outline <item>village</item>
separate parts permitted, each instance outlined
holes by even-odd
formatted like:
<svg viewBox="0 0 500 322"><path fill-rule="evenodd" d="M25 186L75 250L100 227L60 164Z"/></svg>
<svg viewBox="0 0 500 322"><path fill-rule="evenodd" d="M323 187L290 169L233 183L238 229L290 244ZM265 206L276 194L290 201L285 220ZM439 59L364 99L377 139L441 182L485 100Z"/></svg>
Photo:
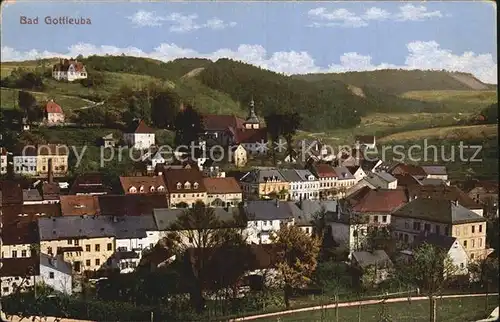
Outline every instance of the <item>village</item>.
<svg viewBox="0 0 500 322"><path fill-rule="evenodd" d="M207 265L223 265L224 259L229 262L245 262L244 268L238 267L230 284L220 285L221 289L236 288L237 298L287 276L283 271L283 262L299 277L311 278L310 273L293 264L296 259L314 270L318 260L307 261L307 256L322 256L345 267L353 288L374 289L398 276L398 262L411 263L424 245L430 245L444 254L445 279L470 283L481 278L473 268L486 263L495 250L489 236L491 221L498 217L498 183L468 178L457 182L450 182L445 163L417 165L365 157L377 144L375 136L358 136L348 150L332 151L320 139L298 140L292 143L270 140L271 133L257 113L253 99L248 103L248 115L246 119L231 115L202 115L202 131L191 144L197 149L178 150L167 158L156 144L154 129L138 118L122 137L104 136L99 144L101 149L116 150L122 143L135 152L141 151L140 168L134 175L117 176L118 187L111 187L101 173L83 173L70 180L66 179L70 169L70 146L51 143L24 147L22 151L1 150L1 188L2 244L1 297L31 290L42 284L59 293L69 295L88 291L89 287L102 296L104 281L115 281L118 275L132 275L141 272L157 274L187 259L187 268L194 277L200 274L198 249L205 249L201 256ZM36 125L24 121L19 124L19 132L28 132L34 126L65 126L64 108L51 98L43 107L44 121ZM88 77L85 68L80 62L65 60L53 67L53 79L71 81ZM282 242L285 237L295 248L292 259L283 255ZM230 157L214 160L206 153L215 146ZM220 235L229 230L239 235L235 244ZM306 288L308 283L286 282L285 287ZM280 160L271 166L258 166L275 158L278 148ZM206 292L214 286L201 285L202 298L211 299ZM204 272L216 280L219 271ZM207 252L215 254L205 258Z"/></svg>

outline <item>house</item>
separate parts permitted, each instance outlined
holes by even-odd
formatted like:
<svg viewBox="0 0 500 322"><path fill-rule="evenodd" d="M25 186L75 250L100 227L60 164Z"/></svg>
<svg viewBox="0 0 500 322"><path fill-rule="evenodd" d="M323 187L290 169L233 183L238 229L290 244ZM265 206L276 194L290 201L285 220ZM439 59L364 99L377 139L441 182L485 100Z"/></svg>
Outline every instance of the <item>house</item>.
<svg viewBox="0 0 500 322"><path fill-rule="evenodd" d="M203 115L202 119L203 121L204 134L203 136L208 143L208 145L219 145L225 147L229 146L233 140L231 132L228 128L237 129L244 129L244 120L236 116L232 115Z"/></svg>
<svg viewBox="0 0 500 322"><path fill-rule="evenodd" d="M63 217L43 218L38 219L40 246L41 252L50 255L62 255L64 260L71 263L74 272L79 273L88 270L98 270L112 267L112 257L115 251L115 231L112 225L112 221L109 216L61 216Z"/></svg>
<svg viewBox="0 0 500 322"><path fill-rule="evenodd" d="M483 216L483 206L479 204L469 197L466 193L456 186L439 185L439 186L423 186L411 186L407 189L408 193L410 199L421 198L426 198L441 199L445 200L452 201L459 204L481 216Z"/></svg>
<svg viewBox="0 0 500 322"><path fill-rule="evenodd" d="M359 147L363 146L370 149L374 149L376 145L376 137L374 136L356 136L355 139L355 144L358 148Z"/></svg>
<svg viewBox="0 0 500 322"><path fill-rule="evenodd" d="M50 125L61 124L65 122L65 118L64 113L61 107L61 106L56 103L55 103L53 99L50 99L45 106L44 111L44 117L47 124Z"/></svg>
<svg viewBox="0 0 500 322"><path fill-rule="evenodd" d="M411 246L411 249L405 252L411 258L413 254L412 250L417 248L424 244L429 244L441 250L445 251L452 263L456 268L455 275L460 275L467 274L468 270L468 263L469 261L467 253L460 242L454 237L433 233L422 232L416 237L414 242Z"/></svg>
<svg viewBox="0 0 500 322"><path fill-rule="evenodd" d="M337 174L333 167L328 164L322 163L316 163L318 164L313 164L310 170L318 179L320 183L320 197L328 195L328 191L336 187L337 181Z"/></svg>
<svg viewBox="0 0 500 322"><path fill-rule="evenodd" d="M142 119L138 123L134 123L124 135L124 141L131 147L137 149L147 149L155 144L155 135L154 130L149 127Z"/></svg>
<svg viewBox="0 0 500 322"><path fill-rule="evenodd" d="M39 190L37 189L23 189L23 203L24 205L33 204L43 204L44 202Z"/></svg>
<svg viewBox="0 0 500 322"><path fill-rule="evenodd" d="M289 193L289 199L297 201L304 199L308 199L315 200L319 198L319 182L317 178L308 170L290 169L281 169L280 172L287 182L288 181L290 186Z"/></svg>
<svg viewBox="0 0 500 322"><path fill-rule="evenodd" d="M378 159L373 158L369 158L371 159L369 160L364 159L361 163L361 167L365 173L378 171L379 167L383 164L383 161Z"/></svg>
<svg viewBox="0 0 500 322"><path fill-rule="evenodd" d="M7 173L8 161L8 156L7 158L8 153L6 149L2 147L0 147L0 175L6 174Z"/></svg>
<svg viewBox="0 0 500 322"><path fill-rule="evenodd" d="M78 175L72 184L68 194L73 195L101 195L110 194L113 190L105 184L102 174L98 173L86 173Z"/></svg>
<svg viewBox="0 0 500 322"><path fill-rule="evenodd" d="M114 148L116 144L116 140L114 138L113 133L109 133L101 138L102 144L105 148Z"/></svg>
<svg viewBox="0 0 500 322"><path fill-rule="evenodd" d="M389 169L385 171L393 175L399 175L408 174L413 176L417 179L420 180L426 178L428 175L421 166L408 164L407 164L400 163L395 165L391 165Z"/></svg>
<svg viewBox="0 0 500 322"><path fill-rule="evenodd" d="M491 251L486 248L486 219L455 202L439 198L418 198L397 209L391 215L391 223L393 227L395 236L406 243L412 243L421 232L425 232L454 237L462 244L470 260L476 260L486 257Z"/></svg>
<svg viewBox="0 0 500 322"><path fill-rule="evenodd" d="M347 253L347 258L350 259L354 251L362 250L365 249L366 245L369 227L368 218L354 214L349 212L347 203L343 200L340 200L338 204L338 209L336 213L333 213L328 223L333 238L339 249Z"/></svg>
<svg viewBox="0 0 500 322"><path fill-rule="evenodd" d="M339 188L340 192L338 196L342 197L345 196L345 191L351 187L356 183L356 179L349 171L347 167L341 166L336 166L338 167L334 167L334 172L335 170L337 181L335 186Z"/></svg>
<svg viewBox="0 0 500 322"><path fill-rule="evenodd" d="M114 217L112 224L115 230L116 251L113 255L113 266L119 269L121 273L129 273L135 270L142 258L143 251L147 249L151 249L160 241L160 234L157 228L153 214L140 216L128 216Z"/></svg>
<svg viewBox="0 0 500 322"><path fill-rule="evenodd" d="M386 172L376 172L370 174L364 178L364 179L372 185L378 188L387 189L396 189L398 185L397 183L397 179L392 175Z"/></svg>
<svg viewBox="0 0 500 322"><path fill-rule="evenodd" d="M376 250L372 251L356 251L352 253L351 266L356 270L361 277L360 281L363 286L373 285L377 285L386 280L391 276L391 272L394 266L387 253L383 250Z"/></svg>
<svg viewBox="0 0 500 322"><path fill-rule="evenodd" d="M347 189L345 193L345 197L347 198L358 191L365 187L367 187L371 189L375 189L379 188L379 187L373 184L365 178L356 183L355 185Z"/></svg>
<svg viewBox="0 0 500 322"><path fill-rule="evenodd" d="M76 216L87 215L91 216L100 214L99 204L98 199L96 195L66 195L60 197L60 201L61 211L62 216Z"/></svg>
<svg viewBox="0 0 500 322"><path fill-rule="evenodd" d="M233 132L234 141L233 142L234 145L242 145L247 152L247 156L267 155L269 147L268 148L267 132L267 128L249 129L245 128L243 129L238 129Z"/></svg>
<svg viewBox="0 0 500 322"><path fill-rule="evenodd" d="M69 147L65 145L55 144L47 144L45 145L39 145L37 149L36 170L38 175L43 176L48 176L50 166L52 173L56 176L61 176L65 175L68 171L68 165ZM51 164L49 166L49 159Z"/></svg>
<svg viewBox="0 0 500 322"><path fill-rule="evenodd" d="M356 180L356 182L358 182L362 179L368 175L366 173L361 166L348 166L347 169L355 178Z"/></svg>
<svg viewBox="0 0 500 322"><path fill-rule="evenodd" d="M17 291L23 291L34 286L36 284L44 284L61 293L68 295L72 295L72 275L70 263L65 262L59 257L52 257L45 254L41 254L38 256L23 258L6 258L2 259L2 266L0 270L2 292L2 296L6 296Z"/></svg>
<svg viewBox="0 0 500 322"><path fill-rule="evenodd" d="M244 175L240 180L240 184L242 188L244 196L248 198L250 196L261 198L270 198L277 197L280 199L285 200L288 196L290 189L290 185L277 168L267 168L259 169L257 168Z"/></svg>
<svg viewBox="0 0 500 322"><path fill-rule="evenodd" d="M233 222L237 209L230 209L230 211L220 207L218 208L212 208L217 221L210 224L212 226L197 227L193 225L193 231L177 230L177 231L185 247L197 247L199 243L198 239L199 237L197 229L209 229L214 231L218 229L231 228L237 228L244 229L245 227L238 223ZM165 208L155 208L153 214L157 230L159 233L160 239L160 243L162 242L162 238L167 237L168 233L182 228L172 227L177 221L179 217L183 215L186 210L178 208L177 209Z"/></svg>
<svg viewBox="0 0 500 322"><path fill-rule="evenodd" d="M35 221L22 220L18 218L14 220L3 217L2 220L2 246L1 248L2 258L24 258L32 256L32 251L39 242L38 235L38 227ZM3 213L7 210L3 209Z"/></svg>
<svg viewBox="0 0 500 322"><path fill-rule="evenodd" d="M448 176L446 166L438 166L434 165L430 166L431 165L427 166L422 166L423 171L424 171L429 179L440 179L444 181L448 181Z"/></svg>
<svg viewBox="0 0 500 322"><path fill-rule="evenodd" d="M484 206L485 210L485 215L496 215L498 218L498 203L499 185L497 181L477 180L470 180L462 184L463 191L473 200L477 203Z"/></svg>
<svg viewBox="0 0 500 322"><path fill-rule="evenodd" d="M222 178L226 177L226 173L218 163L212 160L207 160L207 161L204 165L203 175L204 177L217 178Z"/></svg>
<svg viewBox="0 0 500 322"><path fill-rule="evenodd" d="M36 147L32 146L26 146L23 150L22 155L14 155L13 160L14 172L17 174L33 176L37 176L37 151Z"/></svg>
<svg viewBox="0 0 500 322"><path fill-rule="evenodd" d="M166 160L167 161L163 156L161 151L157 151L153 156L151 159L151 167L156 170L156 166L166 164Z"/></svg>
<svg viewBox="0 0 500 322"><path fill-rule="evenodd" d="M404 174L400 175L396 174L392 176L397 180L397 187L403 188L407 188L411 186L418 185L422 185L422 182L411 175L409 174Z"/></svg>
<svg viewBox="0 0 500 322"><path fill-rule="evenodd" d="M162 194L127 194L125 195L101 195L97 196L99 205L100 215L109 216L135 216L152 215L155 208L165 208L169 207L168 199Z"/></svg>
<svg viewBox="0 0 500 322"><path fill-rule="evenodd" d="M346 199L348 202L348 207L343 209L350 213L364 217L370 225L378 227L380 226L387 227L391 222L391 213L408 202L408 198L404 189L372 189L365 187L351 195Z"/></svg>
<svg viewBox="0 0 500 322"><path fill-rule="evenodd" d="M49 181L45 181L38 185L38 187L41 193L44 203L58 204L60 201L61 189L58 183L53 182L51 178L51 175L49 173Z"/></svg>
<svg viewBox="0 0 500 322"><path fill-rule="evenodd" d="M190 207L198 201L201 201L207 205L207 190L205 186L202 173L197 169L167 169L163 174L167 187L169 199L169 204L175 207L184 206Z"/></svg>
<svg viewBox="0 0 500 322"><path fill-rule="evenodd" d="M237 206L242 200L242 191L240 186L236 179L232 177L224 177L222 178L203 178L203 182L207 192L207 204L211 207L222 207Z"/></svg>
<svg viewBox="0 0 500 322"><path fill-rule="evenodd" d="M120 176L120 181L124 194L135 194L137 193L142 194L161 194L166 195L166 185L163 176L142 176L128 177Z"/></svg>
<svg viewBox="0 0 500 322"><path fill-rule="evenodd" d="M86 79L88 75L84 65L76 60L70 59L71 60L65 59L60 59L60 62L54 65L52 71L52 77L57 80L65 80L70 82L81 79Z"/></svg>
<svg viewBox="0 0 500 322"><path fill-rule="evenodd" d="M303 213L294 202L279 201L277 198L273 200L262 200L248 201L244 206L247 216L247 227L245 231L248 243L255 244L263 244L270 243L272 234L280 229L282 225L294 224L294 218L299 216Z"/></svg>
<svg viewBox="0 0 500 322"><path fill-rule="evenodd" d="M301 151L296 153L297 157L301 157L301 161L304 162L311 158L316 162L321 160L326 161L330 160L331 156L331 151L328 151L328 147L319 140L299 140L295 145L296 151Z"/></svg>
<svg viewBox="0 0 500 322"><path fill-rule="evenodd" d="M338 204L336 200L310 200L304 199L296 203L299 208L302 212L297 215L294 219L294 224L299 227L308 234L312 234L314 229L313 224L314 219L320 212L324 211L327 219L337 215L337 210Z"/></svg>
<svg viewBox="0 0 500 322"><path fill-rule="evenodd" d="M247 161L247 150L242 146L244 145L240 144L239 145L231 147L230 149L231 153L230 162L234 163L236 167L243 167L246 165Z"/></svg>

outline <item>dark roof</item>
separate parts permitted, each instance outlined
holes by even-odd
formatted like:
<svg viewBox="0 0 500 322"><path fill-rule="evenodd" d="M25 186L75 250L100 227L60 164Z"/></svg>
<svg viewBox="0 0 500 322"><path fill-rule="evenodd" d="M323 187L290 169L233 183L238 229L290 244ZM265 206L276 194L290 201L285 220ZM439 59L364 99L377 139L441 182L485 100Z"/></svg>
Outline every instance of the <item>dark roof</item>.
<svg viewBox="0 0 500 322"><path fill-rule="evenodd" d="M396 216L423 220L448 224L459 224L479 222L483 222L487 219L460 205L455 204L455 202L442 199L426 198L416 198L402 207L393 212L391 216Z"/></svg>
<svg viewBox="0 0 500 322"><path fill-rule="evenodd" d="M2 241L3 245L12 245L31 244L35 244L39 242L39 231L38 226L36 221L32 222L9 222L7 223L4 221L2 229Z"/></svg>
<svg viewBox="0 0 500 322"><path fill-rule="evenodd" d="M266 142L267 140L267 129L265 128L262 128L258 129L236 129L234 132L235 136L234 139L236 143L257 143L262 141Z"/></svg>
<svg viewBox="0 0 500 322"><path fill-rule="evenodd" d="M208 131L223 131L230 127L235 129L239 129L243 128L244 120L240 118L233 115L203 115L203 121L204 129Z"/></svg>
<svg viewBox="0 0 500 322"><path fill-rule="evenodd" d="M352 211L359 213L389 213L401 206L405 204L408 200L406 193L404 189L369 189L368 187L364 187L357 192L347 198L353 203Z"/></svg>
<svg viewBox="0 0 500 322"><path fill-rule="evenodd" d="M294 202L282 201L277 200L260 200L248 201L246 204L246 211L248 216L248 220L281 220L292 219L299 216L304 213Z"/></svg>
<svg viewBox="0 0 500 322"><path fill-rule="evenodd" d="M432 186L438 186L447 185L445 181L441 179L433 178L425 178L420 181L420 182L422 185L427 186L431 185Z"/></svg>
<svg viewBox="0 0 500 322"><path fill-rule="evenodd" d="M40 253L40 265L42 265L48 267L52 269L68 275L72 275L72 268L71 264L63 260L61 256L50 256L43 253Z"/></svg>
<svg viewBox="0 0 500 322"><path fill-rule="evenodd" d="M485 190L485 192L489 193L498 194L499 188L499 183L498 181L488 180L469 180L461 182L458 183L463 190L464 191L468 193L472 190L477 188Z"/></svg>
<svg viewBox="0 0 500 322"><path fill-rule="evenodd" d="M313 165L313 170L316 174L317 176L321 178L326 177L337 177L337 174L333 167L327 164L322 163L318 163L318 164Z"/></svg>
<svg viewBox="0 0 500 322"><path fill-rule="evenodd" d="M422 166L423 171L427 174L430 175L447 175L447 171L446 166L428 165L430 166Z"/></svg>
<svg viewBox="0 0 500 322"><path fill-rule="evenodd" d="M75 60L61 59L60 62L54 65L53 68L54 71L62 71L67 72L70 66L73 65L75 70L75 71L80 72L84 70L85 68L82 62L79 62Z"/></svg>
<svg viewBox="0 0 500 322"><path fill-rule="evenodd" d="M226 172L226 177L233 177L238 181L248 172L244 171L241 171L233 170L235 171L230 171Z"/></svg>
<svg viewBox="0 0 500 322"><path fill-rule="evenodd" d="M207 191L204 185L203 174L197 169L167 169L163 174L164 177L167 184L168 193L202 193ZM189 189L184 188L184 184L188 181L191 185ZM196 190L194 187L195 182L198 184L198 188ZM181 185L180 190L177 186L179 182Z"/></svg>
<svg viewBox="0 0 500 322"><path fill-rule="evenodd" d="M59 200L60 196L60 188L59 184L54 182L52 183L47 182L43 182L41 186L42 196L44 200Z"/></svg>
<svg viewBox="0 0 500 322"><path fill-rule="evenodd" d="M2 205L11 204L23 204L23 187L21 182L17 181L7 180L3 180L1 183L2 199Z"/></svg>
<svg viewBox="0 0 500 322"><path fill-rule="evenodd" d="M73 183L70 189L69 194L75 195L78 194L106 194L111 193L111 188L105 185L102 175L98 173L90 173L86 174L82 174L77 177Z"/></svg>
<svg viewBox="0 0 500 322"><path fill-rule="evenodd" d="M139 191L140 187L144 187L144 193L161 193L166 194L166 185L163 176L136 176L130 177L120 176L120 182L124 193L128 195L130 187L134 187L137 189L137 193L141 193ZM158 191L156 190L161 187L163 187L164 191ZM153 189L153 191L150 190Z"/></svg>
<svg viewBox="0 0 500 322"><path fill-rule="evenodd" d="M269 168L265 169L254 169L247 173L244 177L240 178L240 182L253 183L264 183L270 180L276 180L279 182L287 182L279 170L275 168Z"/></svg>
<svg viewBox="0 0 500 322"><path fill-rule="evenodd" d="M427 185L423 186L412 186L408 187L408 190L410 198L426 198L441 199L451 201L458 201L459 204L469 209L483 209L482 205L475 202L475 201L459 188L455 186L439 185Z"/></svg>
<svg viewBox="0 0 500 322"><path fill-rule="evenodd" d="M241 187L234 177L223 177L221 178L204 178L203 181L208 193L213 194L242 193Z"/></svg>
<svg viewBox="0 0 500 322"><path fill-rule="evenodd" d="M314 220L314 216L321 211L325 211L327 216L332 217L337 211L337 201L333 200L327 200L323 201L317 200L303 200L296 203L299 208L302 212L295 216L295 225L300 226L312 226L312 221Z"/></svg>
<svg viewBox="0 0 500 322"><path fill-rule="evenodd" d="M408 164L402 164L402 163L397 165L390 170L388 170L388 172L394 175L395 174L409 174L418 177L426 177L427 173L425 172L421 166L414 165Z"/></svg>
<svg viewBox="0 0 500 322"><path fill-rule="evenodd" d="M127 195L99 195L98 198L100 213L102 215L111 215L122 216L126 215L131 216L138 216L146 214L153 215L153 208L164 208L168 207L168 200L164 194L129 194Z"/></svg>
<svg viewBox="0 0 500 322"><path fill-rule="evenodd" d="M361 144L371 144L375 143L375 136L356 136L355 139L355 141L360 143Z"/></svg>
<svg viewBox="0 0 500 322"><path fill-rule="evenodd" d="M447 251L451 248L457 239L454 237L439 234L422 232L416 237L412 245L413 248L416 248L425 243L433 245L443 249Z"/></svg>
<svg viewBox="0 0 500 322"><path fill-rule="evenodd" d="M372 265L379 267L388 267L392 266L392 262L387 254L384 250L374 250L373 252L363 251L356 251L352 253L353 258L362 269L366 268Z"/></svg>
<svg viewBox="0 0 500 322"><path fill-rule="evenodd" d="M23 189L23 202L30 202L37 201L41 201L43 200L42 197L37 189Z"/></svg>
<svg viewBox="0 0 500 322"><path fill-rule="evenodd" d="M40 257L28 257L26 258L1 258L2 266L0 269L0 277L22 277L35 276L39 275L40 271Z"/></svg>
<svg viewBox="0 0 500 322"><path fill-rule="evenodd" d="M400 186L406 187L414 185L421 185L421 182L413 176L409 174L395 174L393 175L398 181L397 185Z"/></svg>
<svg viewBox="0 0 500 322"><path fill-rule="evenodd" d="M302 179L297 173L294 169L280 169L279 171L284 178L287 182L298 182L302 181Z"/></svg>
<svg viewBox="0 0 500 322"><path fill-rule="evenodd" d="M100 214L99 205L97 196L89 195L68 195L66 196L61 196L60 198L61 212L63 216L88 215L93 215Z"/></svg>
<svg viewBox="0 0 500 322"><path fill-rule="evenodd" d="M133 238L145 238L147 230L156 230L152 215L146 215L142 216L124 216L120 217L108 216L72 216L53 218L41 218L39 222L40 240L56 240L72 238L86 238L109 237L115 237L120 239Z"/></svg>
<svg viewBox="0 0 500 322"><path fill-rule="evenodd" d="M153 134L154 132L154 130L149 127L143 120L140 120L138 123L132 124L131 129L127 133L146 134Z"/></svg>

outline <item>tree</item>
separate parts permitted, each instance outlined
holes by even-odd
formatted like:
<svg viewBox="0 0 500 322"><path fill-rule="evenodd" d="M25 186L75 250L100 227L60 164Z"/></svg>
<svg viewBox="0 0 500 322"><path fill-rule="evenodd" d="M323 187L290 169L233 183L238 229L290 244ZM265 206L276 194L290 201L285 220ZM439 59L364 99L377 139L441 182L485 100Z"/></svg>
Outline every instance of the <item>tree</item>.
<svg viewBox="0 0 500 322"><path fill-rule="evenodd" d="M204 128L202 118L198 112L193 106L187 105L184 109L178 112L176 116L174 121L175 135L175 143L177 146L182 145L190 146L192 142L193 143L197 142L199 134L202 133Z"/></svg>
<svg viewBox="0 0 500 322"><path fill-rule="evenodd" d="M200 200L193 207L184 211L169 228L170 231L164 240L165 245L167 249L171 249L177 254L181 256L185 255L187 251L191 251L187 255L191 257L190 259L193 263L193 278L191 286L191 300L197 312L203 311L205 300L203 294L203 290L207 283L211 281L206 277L209 272L208 268L214 254L214 249L230 246L241 246L247 244L237 228L236 218L232 221L221 221L217 216L213 208L206 207Z"/></svg>
<svg viewBox="0 0 500 322"><path fill-rule="evenodd" d="M41 108L39 108L36 98L30 93L25 91L19 91L18 96L19 107L25 114L28 118L29 121L39 121L43 118L43 114Z"/></svg>
<svg viewBox="0 0 500 322"><path fill-rule="evenodd" d="M281 115L281 133L285 139L287 143L287 154L291 154L293 149L292 148L293 138L296 134L297 130L300 128L302 120L301 116L296 112L295 113L289 114Z"/></svg>
<svg viewBox="0 0 500 322"><path fill-rule="evenodd" d="M282 281L284 300L286 307L290 308L290 300L291 292L294 287L303 287L311 281L311 275L315 270L317 263L317 259L320 248L320 239L316 237L311 237L297 226L284 224L275 234L271 236L271 242L275 243L279 249L278 253L276 266Z"/></svg>
<svg viewBox="0 0 500 322"><path fill-rule="evenodd" d="M173 127L175 118L180 101L179 97L176 93L166 90L156 93L152 101L151 111L152 115L152 121L156 127L169 129Z"/></svg>
<svg viewBox="0 0 500 322"><path fill-rule="evenodd" d="M279 137L282 132L281 128L282 124L281 122L281 118L279 114L271 113L263 117L265 118L266 126L269 136L271 140L271 151L273 160L273 164L276 165L277 162L276 157L276 152L274 148L274 144L279 141Z"/></svg>
<svg viewBox="0 0 500 322"><path fill-rule="evenodd" d="M397 277L403 284L416 286L425 294L429 297L430 313L430 322L436 322L436 297L443 291L450 281L450 278L456 273L458 268L453 264L447 253L444 249L436 247L428 243L424 243L415 249L414 248L411 263L403 262L398 262Z"/></svg>

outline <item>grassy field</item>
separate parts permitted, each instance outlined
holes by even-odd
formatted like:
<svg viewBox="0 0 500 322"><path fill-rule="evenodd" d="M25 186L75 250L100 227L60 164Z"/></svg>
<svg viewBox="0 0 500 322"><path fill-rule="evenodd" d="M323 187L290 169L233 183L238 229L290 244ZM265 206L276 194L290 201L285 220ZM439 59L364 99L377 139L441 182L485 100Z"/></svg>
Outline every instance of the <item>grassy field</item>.
<svg viewBox="0 0 500 322"><path fill-rule="evenodd" d="M437 322L454 321L469 322L487 317L495 307L498 306L498 296L491 296L489 299L489 305L486 309L485 301L485 297L477 297L454 299L446 299L438 300L437 313ZM429 305L427 300L413 301L411 304L407 302L393 303L386 304L385 308L385 312L391 317L390 321L400 322L407 321L419 322L420 321L429 321ZM359 314L358 307L343 308L339 308L339 321L354 321L375 322L380 320L383 309L382 305L378 304L366 305L361 308L361 319L359 319ZM284 322L299 321L335 321L335 309L323 310L304 312L276 317L258 319L255 321L264 322L273 322L280 321Z"/></svg>
<svg viewBox="0 0 500 322"><path fill-rule="evenodd" d="M487 124L485 125L459 126L440 127L424 129L420 130L406 131L393 134L380 138L377 141L381 143L396 141L398 142L403 141L412 140L435 139L458 140L472 140L498 137L498 129L496 124Z"/></svg>
<svg viewBox="0 0 500 322"><path fill-rule="evenodd" d="M72 110L91 105L89 104L91 103L79 97L63 95L64 94L51 93L35 92L31 92L34 97L35 97L40 104L51 99L58 103L64 110ZM0 97L0 106L7 109L18 108L17 102L18 98L18 94L19 90L15 89L5 88L1 88Z"/></svg>
<svg viewBox="0 0 500 322"><path fill-rule="evenodd" d="M477 112L481 109L491 104L495 103L498 99L496 90L475 91L459 90L433 90L431 91L412 91L401 94L401 97L423 101L432 102L437 102L441 103L446 107L451 107L458 112Z"/></svg>

